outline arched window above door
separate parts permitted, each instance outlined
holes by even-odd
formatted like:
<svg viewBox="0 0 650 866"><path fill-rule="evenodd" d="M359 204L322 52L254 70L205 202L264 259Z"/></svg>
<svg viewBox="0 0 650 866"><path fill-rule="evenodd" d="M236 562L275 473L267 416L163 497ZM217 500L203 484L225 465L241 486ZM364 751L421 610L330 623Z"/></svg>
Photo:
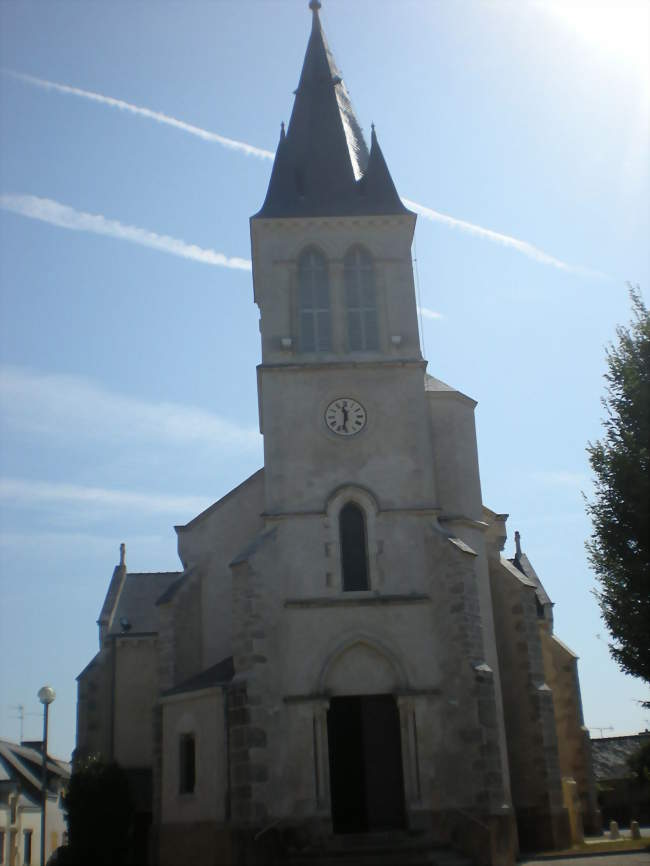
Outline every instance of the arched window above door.
<svg viewBox="0 0 650 866"><path fill-rule="evenodd" d="M301 352L327 352L331 350L331 319L328 271L326 259L319 251L313 248L309 248L300 255L298 263L298 302L299 324L299 343Z"/></svg>
<svg viewBox="0 0 650 866"><path fill-rule="evenodd" d="M364 514L361 508L355 502L348 502L341 510L339 514L339 527L343 591L360 591L369 589L367 542L366 526Z"/></svg>
<svg viewBox="0 0 650 866"><path fill-rule="evenodd" d="M349 351L377 350L379 346L374 268L371 256L362 247L353 247L344 257L344 277Z"/></svg>

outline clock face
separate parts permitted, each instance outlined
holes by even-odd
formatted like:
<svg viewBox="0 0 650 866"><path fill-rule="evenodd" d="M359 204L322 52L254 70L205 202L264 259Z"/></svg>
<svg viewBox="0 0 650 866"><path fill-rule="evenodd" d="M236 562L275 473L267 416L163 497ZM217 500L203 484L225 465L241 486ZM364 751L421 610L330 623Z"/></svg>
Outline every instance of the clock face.
<svg viewBox="0 0 650 866"><path fill-rule="evenodd" d="M331 402L325 412L325 420L328 427L332 432L342 436L350 436L360 432L365 426L367 418L365 409L359 402L353 399L342 397Z"/></svg>

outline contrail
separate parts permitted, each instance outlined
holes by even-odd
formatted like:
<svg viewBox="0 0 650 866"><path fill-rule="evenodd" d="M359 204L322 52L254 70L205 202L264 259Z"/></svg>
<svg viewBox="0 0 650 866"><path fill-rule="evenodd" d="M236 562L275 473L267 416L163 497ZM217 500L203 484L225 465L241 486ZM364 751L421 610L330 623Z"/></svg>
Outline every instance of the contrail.
<svg viewBox="0 0 650 866"><path fill-rule="evenodd" d="M444 318L443 314L426 307L422 307L418 306L416 311L424 318L434 320L438 320Z"/></svg>
<svg viewBox="0 0 650 866"><path fill-rule="evenodd" d="M187 123L159 112L91 91L69 86L15 71L4 69L5 73L28 84L42 88L87 99L168 125L207 141L260 158L270 160L274 159L274 153L247 143L232 139ZM403 197L404 204L425 218L507 247L520 253L531 259L567 272L603 278L607 276L599 271L572 265L549 254L528 242L442 213Z"/></svg>
<svg viewBox="0 0 650 866"><path fill-rule="evenodd" d="M17 79L41 88L80 97L165 124L200 138L255 157L272 160L274 156L273 152L233 139L214 133L159 112L94 92L62 84L11 70L2 70L7 74Z"/></svg>
<svg viewBox="0 0 650 866"><path fill-rule="evenodd" d="M154 512L188 512L192 514L205 508L210 502L209 498L155 494L124 490L110 489L16 478L0 478L0 500L7 500L13 505L40 505L48 503L77 505L87 509L95 507L124 509Z"/></svg>
<svg viewBox="0 0 650 866"><path fill-rule="evenodd" d="M427 219L441 223L516 250L534 260L554 267L563 271L604 278L606 275L601 272L569 264L547 253L530 243L471 223L439 212L406 198L402 198L402 202L408 207Z"/></svg>
<svg viewBox="0 0 650 866"><path fill-rule="evenodd" d="M217 251L206 249L166 235L160 235L143 228L123 224L116 220L111 220L100 214L92 214L77 210L53 200L32 195L10 194L0 194L0 208L27 217L39 220L63 228L108 236L145 246L170 254L215 266L251 271L251 260L235 257L229 257Z"/></svg>

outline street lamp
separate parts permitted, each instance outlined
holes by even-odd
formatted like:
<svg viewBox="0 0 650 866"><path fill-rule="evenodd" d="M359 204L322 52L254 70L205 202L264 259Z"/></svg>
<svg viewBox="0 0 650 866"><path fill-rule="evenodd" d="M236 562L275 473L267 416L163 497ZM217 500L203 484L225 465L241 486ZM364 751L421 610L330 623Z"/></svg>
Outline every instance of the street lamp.
<svg viewBox="0 0 650 866"><path fill-rule="evenodd" d="M41 866L45 866L45 845L46 823L47 778L47 762L48 722L49 706L55 699L56 695L54 689L49 686L44 686L38 692L38 698L44 707L43 728L42 771L42 801L41 824Z"/></svg>

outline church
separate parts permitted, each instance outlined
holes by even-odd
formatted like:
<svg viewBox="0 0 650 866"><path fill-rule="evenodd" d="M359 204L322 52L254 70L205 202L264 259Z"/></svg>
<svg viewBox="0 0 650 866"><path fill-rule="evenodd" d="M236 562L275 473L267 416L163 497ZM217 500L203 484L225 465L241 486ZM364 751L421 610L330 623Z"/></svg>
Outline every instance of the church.
<svg viewBox="0 0 650 866"><path fill-rule="evenodd" d="M561 849L598 824L588 733L583 724L576 657L553 633L553 605L517 539L513 557L504 557L507 515L490 510L482 500L472 399L429 373L420 349L411 249L416 220L398 195L373 127L368 147L322 29L319 0L310 0L311 30L289 125L282 129L265 200L250 221L254 300L260 311L261 362L257 369L259 422L264 441L264 466L186 525L176 526L180 569L169 573L129 573L123 546L99 618L100 651L78 677L77 756L100 754L127 770L137 811L134 844L137 862L204 864L318 862L318 856L387 846L407 852L412 863L432 847L453 848L478 864L512 864L519 851Z"/></svg>

